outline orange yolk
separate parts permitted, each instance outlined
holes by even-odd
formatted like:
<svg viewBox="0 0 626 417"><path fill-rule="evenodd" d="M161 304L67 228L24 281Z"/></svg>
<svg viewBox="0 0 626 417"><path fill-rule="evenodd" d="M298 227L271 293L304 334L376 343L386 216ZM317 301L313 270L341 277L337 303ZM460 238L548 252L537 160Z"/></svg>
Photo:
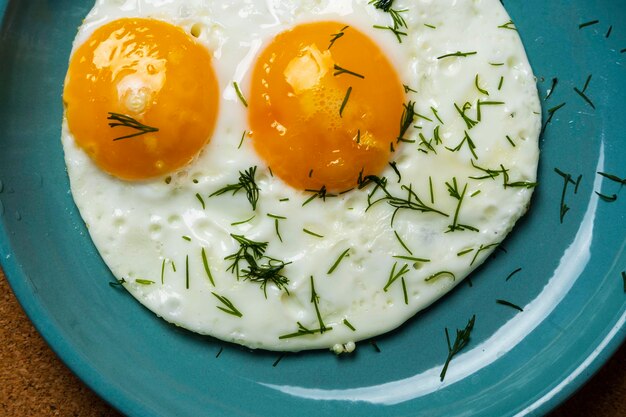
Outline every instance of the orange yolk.
<svg viewBox="0 0 626 417"><path fill-rule="evenodd" d="M355 187L361 172L365 175L377 174L387 165L398 135L404 100L404 89L394 69L378 46L364 34L353 28L337 22L317 22L298 26L275 37L262 53L254 68L249 99L249 123L255 149L276 175L293 187L304 190L318 190L325 186L328 191L340 191Z"/></svg>
<svg viewBox="0 0 626 417"><path fill-rule="evenodd" d="M150 19L124 18L107 24L96 30L83 45L76 50L71 59L64 89L64 99L69 128L79 146L84 149L101 169L119 178L130 180L146 179L174 171L189 163L209 141L214 128L218 107L218 87L209 52L181 29L165 22Z"/></svg>

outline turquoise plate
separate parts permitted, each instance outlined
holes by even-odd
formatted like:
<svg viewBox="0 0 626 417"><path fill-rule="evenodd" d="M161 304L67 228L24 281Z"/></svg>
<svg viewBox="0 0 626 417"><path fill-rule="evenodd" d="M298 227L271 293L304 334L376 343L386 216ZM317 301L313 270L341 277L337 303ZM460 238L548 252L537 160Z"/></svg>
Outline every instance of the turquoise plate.
<svg viewBox="0 0 626 417"><path fill-rule="evenodd" d="M622 273L626 268L626 194L619 184L596 173L602 170L626 178L626 0L534 1L505 2L526 44L544 104L544 120L552 116L541 142L540 182L530 211L496 255L471 277L472 286L464 284L404 326L372 343L360 343L355 355L337 357L326 351L281 356L266 352L254 352L183 331L158 320L125 292L107 285L113 279L93 246L70 195L60 142L61 92L71 45L78 25L90 7L90 1L0 0L0 261L21 304L51 347L82 380L120 411L131 416L321 416L325 415L404 416L512 416L545 414L583 384L617 348L625 337L626 303ZM437 378L447 354L444 328L463 328L474 313L477 319L470 343L452 362L444 383ZM582 175L578 189L569 183L563 199L569 209L560 222L561 201L565 180L554 168L571 175L574 182ZM585 91L595 109L573 90L582 90L590 74L592 78ZM525 308L523 313L495 302L502 298ZM618 197L614 202L606 202L595 193ZM554 78L559 81L549 98L545 98Z"/></svg>

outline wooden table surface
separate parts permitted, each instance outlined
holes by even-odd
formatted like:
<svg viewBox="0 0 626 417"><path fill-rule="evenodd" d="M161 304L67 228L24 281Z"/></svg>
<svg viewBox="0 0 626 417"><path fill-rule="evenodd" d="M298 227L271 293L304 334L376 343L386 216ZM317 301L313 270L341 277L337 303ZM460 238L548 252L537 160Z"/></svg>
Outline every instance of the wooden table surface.
<svg viewBox="0 0 626 417"><path fill-rule="evenodd" d="M2 299L0 303L0 416L15 417L45 416L78 417L116 417L121 416L82 383L53 353L36 331L22 310L14 296L1 270L0 271L0 292ZM626 417L626 345L624 345L586 385L553 413L549 417Z"/></svg>

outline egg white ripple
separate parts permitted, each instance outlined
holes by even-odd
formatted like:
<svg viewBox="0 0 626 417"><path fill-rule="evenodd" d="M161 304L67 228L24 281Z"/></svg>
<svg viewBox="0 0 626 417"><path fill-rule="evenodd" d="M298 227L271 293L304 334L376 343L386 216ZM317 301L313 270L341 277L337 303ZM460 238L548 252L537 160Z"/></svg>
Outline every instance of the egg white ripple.
<svg viewBox="0 0 626 417"><path fill-rule="evenodd" d="M217 126L210 143L193 163L170 177L141 182L123 182L99 170L75 143L65 120L62 139L74 200L105 263L136 299L165 320L194 331L255 348L290 351L334 347L338 351L352 349L353 343L392 330L456 286L496 248L530 204L532 189L503 186L503 177L475 179L485 174L471 165L473 157L467 144L452 153L468 131L475 145L476 165L494 170L506 167L510 182L535 182L539 152L540 106L533 74L517 31L500 27L511 20L499 1L418 0L394 2L394 9L406 9L407 35L400 44L390 31L372 28L390 25L390 16L362 0L255 1L98 0L80 28L73 47L83 43L96 27L120 17L149 17L163 20L200 33L199 41L211 51L222 94ZM450 216L399 210L391 227L393 208L383 201L368 209L367 194L373 187L302 205L311 194L294 190L272 175L247 139L238 149L243 131L247 128L246 114L231 84L236 80L245 91L257 53L277 34L301 22L332 19L360 29L377 42L395 65L401 81L419 93L408 93L420 115L406 137L418 142L401 146L393 156L405 185L410 184L422 201ZM258 284L239 280L226 270L230 264L225 258L239 249L230 234L244 235L255 241L269 242L266 254L290 263L284 268L289 294L269 284L266 299ZM258 165L257 182L261 190L257 211L253 212L244 193L208 198L212 192L238 180L238 172ZM298 322L311 329L320 327L311 296L311 275L319 298L318 306L326 326L333 329L322 333L279 340L279 336L298 331ZM447 232L458 203L445 186L456 178L460 190L467 186L458 221L480 230ZM473 104L468 114L475 118L477 100L502 101L504 105L482 106L482 121L470 130L453 105ZM242 314L242 318L223 313L213 292L229 299ZM437 125L442 142L434 152L420 144L420 132L430 140ZM384 290L395 264L396 272L406 264L410 271L404 276L407 304L400 278ZM402 192L391 166L379 175L389 178L389 189L399 196ZM203 247L216 286L208 280L201 255ZM476 55L438 59L443 55L460 51L475 51ZM347 248L348 254L331 275L326 272ZM277 237L274 220L268 214L287 217L279 222L282 243ZM393 256L412 256L431 260L416 264ZM480 87L489 92L488 98L475 86L477 73ZM425 280L442 271L451 271L433 280ZM394 230L413 254L399 244ZM323 236L318 238L303 232L304 228ZM203 208L195 194L202 195L207 208ZM136 279L154 281L151 285L139 284ZM247 224L231 225L254 216Z"/></svg>

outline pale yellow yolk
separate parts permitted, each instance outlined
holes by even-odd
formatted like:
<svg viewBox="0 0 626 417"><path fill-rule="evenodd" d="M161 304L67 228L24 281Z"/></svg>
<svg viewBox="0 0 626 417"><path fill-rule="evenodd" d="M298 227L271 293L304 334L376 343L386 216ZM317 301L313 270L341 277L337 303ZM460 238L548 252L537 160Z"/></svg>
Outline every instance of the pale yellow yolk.
<svg viewBox="0 0 626 417"><path fill-rule="evenodd" d="M366 36L356 29L337 22L317 22L298 26L275 37L261 54L254 68L249 98L249 123L255 148L276 175L293 187L304 190L319 190L323 186L330 191L341 191L355 187L360 173L364 175L378 174L388 163L393 148L396 144L404 101L404 89L394 69L378 46Z"/></svg>
<svg viewBox="0 0 626 417"><path fill-rule="evenodd" d="M76 50L71 59L64 89L64 100L69 128L79 146L84 149L101 169L119 178L133 180L150 178L171 172L189 163L209 141L214 128L218 109L218 87L209 52L181 29L165 22L150 19L126 18L111 22L99 28Z"/></svg>

